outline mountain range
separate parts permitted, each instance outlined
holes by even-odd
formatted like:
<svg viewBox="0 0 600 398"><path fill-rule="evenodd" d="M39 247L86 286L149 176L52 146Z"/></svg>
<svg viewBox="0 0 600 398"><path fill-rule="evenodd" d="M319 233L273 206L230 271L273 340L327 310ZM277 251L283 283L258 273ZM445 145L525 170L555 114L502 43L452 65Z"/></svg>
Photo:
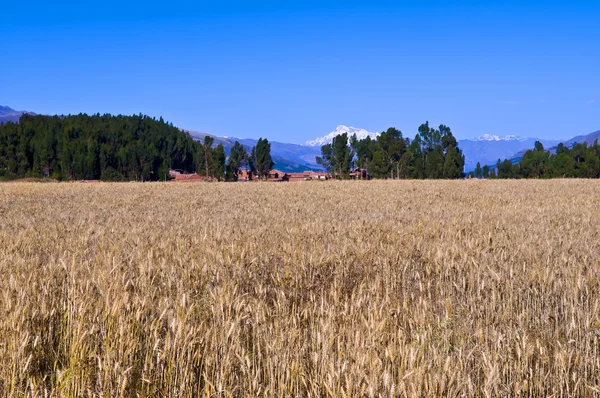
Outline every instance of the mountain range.
<svg viewBox="0 0 600 398"><path fill-rule="evenodd" d="M21 116L25 113L33 115L36 113L24 111L17 111L7 106L0 106L0 123L13 122L18 122Z"/></svg>
<svg viewBox="0 0 600 398"><path fill-rule="evenodd" d="M465 156L465 173L474 170L478 161L482 167L485 165L494 166L498 159L513 159L517 162L524 152L534 147L536 141L540 141L548 150L553 151L561 141L570 148L575 143L586 142L591 145L596 139L600 139L600 131L591 134L577 136L567 140L553 140L511 135L501 136L486 134L476 138L458 140L458 145L462 150ZM303 145L275 142L271 142L271 153L277 169L289 172L300 171L308 169L315 170L323 169L316 162L315 158L320 155L321 146L331 142L336 135L346 133L350 136L356 133L359 140L368 137L376 139L379 133L373 132L358 128L340 125L331 133L307 142ZM236 140L241 143L250 151L252 146L256 145L257 139L240 139L228 137L215 137L215 144L222 143L227 153ZM189 131L190 135L194 138L202 140L206 134Z"/></svg>
<svg viewBox="0 0 600 398"><path fill-rule="evenodd" d="M591 145L596 139L600 139L600 131L585 135L580 135L567 140L549 140L511 135L501 136L490 134L485 134L476 138L458 140L458 145L462 150L465 156L465 173L474 170L478 161L482 165L495 165L498 159L512 159L517 162L525 151L534 147L535 141L540 141L548 150L553 151L561 141L570 148L575 143L586 142ZM332 142L333 138L339 134L348 133L349 137L356 133L358 139L369 137L375 139L380 133L370 132L361 128L340 125L330 133L307 142L303 145L271 141L271 153L276 169L287 172L294 172L308 170L322 170L321 166L316 163L316 157L321 154L321 146ZM214 145L223 144L226 153L228 154L235 141L239 141L249 152L257 143L256 139L228 137L220 137L195 131L185 130L191 137L198 140L204 140L204 136L211 135L215 141ZM6 106L0 106L0 124L8 121L17 122L23 113L36 115L32 112L18 111Z"/></svg>
<svg viewBox="0 0 600 398"><path fill-rule="evenodd" d="M535 141L541 141L545 147L552 147L558 144L560 140L547 140L535 138L527 138L510 135L501 137L496 135L486 134L476 138L459 140L458 144L465 156L465 173L474 170L478 161L482 165L495 165L498 159L512 158L525 151L534 147ZM308 169L315 170L323 169L316 162L315 158L320 155L321 146L332 142L333 138L340 134L346 133L350 136L356 134L358 139L369 137L376 139L379 133L368 131L364 129L340 125L330 133L321 137L308 141L303 145L275 142L271 142L271 150L276 169L288 172L300 171ZM234 142L238 141L245 146L248 151L258 142L254 139L243 139L228 137L219 137L213 136L215 140L215 145L222 143L227 154ZM207 134L191 131L187 131L193 138L203 140Z"/></svg>
<svg viewBox="0 0 600 398"><path fill-rule="evenodd" d="M349 137L356 133L358 139L363 139L367 137L375 138L380 134L362 129L343 125L339 125L335 130L326 135L307 142L303 145L287 143L283 143L274 141L270 142L271 146L271 153L276 169L287 172L295 172L307 170L323 170L322 166L316 163L316 157L321 155L321 146L332 142L333 138L340 134L347 133ZM187 130L191 137L202 141L206 135L212 136L215 141L215 145L222 143L228 156L230 149L236 141L240 142L249 152L253 146L257 143L256 139L246 139L231 137L219 137L204 133Z"/></svg>
<svg viewBox="0 0 600 398"><path fill-rule="evenodd" d="M271 155L276 169L286 172L296 172L308 170L323 170L322 166L316 164L316 157L321 155L321 146L310 146L270 141L271 147ZM214 145L222 144L227 155L229 155L230 150L236 141L240 142L245 148L250 153L252 147L259 141L255 139L228 137L219 137L204 133L187 130L187 132L192 138L203 141L206 135L214 137Z"/></svg>
<svg viewBox="0 0 600 398"><path fill-rule="evenodd" d="M512 135L501 137L494 135L485 134L480 137L472 139L463 139L458 141L458 145L462 150L465 157L465 173L474 170L478 161L482 167L485 165L495 165L498 159L502 160L513 157L521 151L525 151L534 147L536 141L540 141L545 147L551 147L559 144L560 140L548 140L536 138L525 138Z"/></svg>
<svg viewBox="0 0 600 398"><path fill-rule="evenodd" d="M527 138L514 135L509 135L501 136L489 134L485 134L481 136L473 139L463 139L458 141L458 145L462 150L465 156L465 172L473 171L478 161L482 165L495 165L498 159L510 158L522 151L533 148L536 141L540 141L546 147L552 147L557 145L561 140L549 140L534 138ZM380 133L370 132L362 128L348 127L341 124L332 132L322 137L306 142L305 146L311 146L320 148L321 146L332 142L333 138L339 134L348 133L349 137L355 133L358 139L363 139L369 136L375 140Z"/></svg>
<svg viewBox="0 0 600 398"><path fill-rule="evenodd" d="M564 146L568 148L572 148L576 144L581 143L585 143L589 146L600 140L600 130L591 133L586 135L582 135L576 136L568 140L564 141L558 141L553 145L547 145L542 142L544 146L545 150L553 154L556 152L557 147L558 143L562 142ZM521 159L527 150L533 148L529 148L522 150L510 157L508 157L512 163L516 163L521 160Z"/></svg>

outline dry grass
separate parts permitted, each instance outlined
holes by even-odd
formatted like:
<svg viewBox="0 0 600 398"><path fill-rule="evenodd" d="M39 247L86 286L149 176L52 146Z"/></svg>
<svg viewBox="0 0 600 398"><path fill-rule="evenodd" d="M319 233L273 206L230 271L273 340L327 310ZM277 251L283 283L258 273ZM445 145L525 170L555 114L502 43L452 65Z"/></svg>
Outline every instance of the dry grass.
<svg viewBox="0 0 600 398"><path fill-rule="evenodd" d="M109 396L277 396L330 397L395 396L596 396L600 391L600 345L597 330L600 318L600 181L551 181L351 182L280 184L0 184L0 395Z"/></svg>

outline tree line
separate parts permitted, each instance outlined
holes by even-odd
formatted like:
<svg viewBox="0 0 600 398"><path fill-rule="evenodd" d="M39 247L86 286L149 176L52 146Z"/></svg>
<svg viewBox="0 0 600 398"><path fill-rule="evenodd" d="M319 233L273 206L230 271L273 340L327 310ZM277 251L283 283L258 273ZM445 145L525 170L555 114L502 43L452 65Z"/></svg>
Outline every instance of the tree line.
<svg viewBox="0 0 600 398"><path fill-rule="evenodd" d="M553 153L546 151L541 142L536 141L533 149L526 151L520 160L514 163L507 159L503 161L499 159L494 167L485 166L482 168L479 162L471 175L476 178L499 178L503 179L516 178L600 178L600 147L597 140L590 146L586 143L576 143L570 148L561 143L556 148Z"/></svg>
<svg viewBox="0 0 600 398"><path fill-rule="evenodd" d="M382 133L375 139L368 137L358 140L356 134L349 137L347 133L336 136L331 143L321 147L321 156L316 158L317 163L321 165L338 178L348 178L351 169L356 167L366 169L370 176L374 178L411 179L452 179L464 177L463 171L465 160L456 140L448 126L440 125L438 129L430 127L427 121L419 127L418 132L413 140L404 137L401 131L395 128L390 128Z"/></svg>
<svg viewBox="0 0 600 398"><path fill-rule="evenodd" d="M189 173L193 172L221 180L236 180L240 168L249 168L258 177L267 176L274 165L270 155L270 143L265 139L260 139L249 155L237 140L227 156L223 144L214 145L214 138L206 136L203 143L196 141L185 132L176 128L170 123L143 115L128 116L96 115L45 116L24 114L18 123L0 124L0 179L15 179L27 177L42 177L63 180L99 179L106 181L155 181L169 178L169 169L176 169Z"/></svg>

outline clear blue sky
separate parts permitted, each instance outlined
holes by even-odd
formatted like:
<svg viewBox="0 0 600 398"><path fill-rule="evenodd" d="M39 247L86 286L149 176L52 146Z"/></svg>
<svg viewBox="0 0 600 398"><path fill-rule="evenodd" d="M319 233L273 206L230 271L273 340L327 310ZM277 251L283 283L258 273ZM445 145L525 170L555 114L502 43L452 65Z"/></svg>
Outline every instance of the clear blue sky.
<svg viewBox="0 0 600 398"><path fill-rule="evenodd" d="M412 138L421 122L446 123L460 139L488 133L563 139L600 129L600 1L590 1L350 1L193 1L30 1L26 2L4 1L0 23L0 105L47 114L89 113L144 114L164 118L179 127L220 135L257 138L261 136L277 141L303 142L331 131L340 123L378 132L393 125Z"/></svg>

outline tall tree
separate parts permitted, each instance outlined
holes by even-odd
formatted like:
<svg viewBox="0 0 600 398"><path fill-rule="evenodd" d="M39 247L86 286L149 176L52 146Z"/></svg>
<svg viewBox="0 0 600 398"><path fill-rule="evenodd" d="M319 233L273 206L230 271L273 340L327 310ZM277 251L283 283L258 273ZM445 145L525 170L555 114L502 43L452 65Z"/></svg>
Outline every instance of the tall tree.
<svg viewBox="0 0 600 398"><path fill-rule="evenodd" d="M359 140L356 144L356 157L357 165L362 168L368 168L369 162L373 159L373 155L376 151L380 150L379 144L377 140L373 140L369 135L365 139Z"/></svg>
<svg viewBox="0 0 600 398"><path fill-rule="evenodd" d="M484 178L488 178L490 175L490 169L488 165L484 165L482 173L482 177Z"/></svg>
<svg viewBox="0 0 600 398"><path fill-rule="evenodd" d="M351 163L351 167L353 168L356 166L358 162L356 158L359 142L359 141L355 132L349 139Z"/></svg>
<svg viewBox="0 0 600 398"><path fill-rule="evenodd" d="M349 174L352 159L351 155L351 151L348 145L348 136L346 132L333 138L332 145L332 152L335 172L338 176L338 178L344 178Z"/></svg>
<svg viewBox="0 0 600 398"><path fill-rule="evenodd" d="M235 181L237 181L239 172L242 167L247 166L248 162L248 154L244 146L237 141L236 140L230 151L228 162L228 179Z"/></svg>
<svg viewBox="0 0 600 398"><path fill-rule="evenodd" d="M442 131L432 128L430 128L428 122L426 122L420 126L418 130L421 139L423 158L422 156L424 173L426 178L440 178L444 175L443 171L444 159L442 151Z"/></svg>
<svg viewBox="0 0 600 398"><path fill-rule="evenodd" d="M271 146L267 139L260 138L255 146L252 151L253 155L253 164L256 170L261 177L267 178L274 165L274 163L271 157Z"/></svg>
<svg viewBox="0 0 600 398"><path fill-rule="evenodd" d="M205 171L204 174L206 177L210 176L210 170L213 160L213 148L212 148L214 141L213 137L207 135L204 138L204 142L202 146L201 156L201 160L204 166Z"/></svg>
<svg viewBox="0 0 600 398"><path fill-rule="evenodd" d="M220 181L224 179L225 175L226 156L223 144L219 143L215 149L213 153L212 170L212 176Z"/></svg>
<svg viewBox="0 0 600 398"><path fill-rule="evenodd" d="M462 177L464 168L465 160L463 153L458 147L458 144L449 127L441 124L439 128L441 139L441 144L442 152L444 157L443 178L453 179Z"/></svg>
<svg viewBox="0 0 600 398"><path fill-rule="evenodd" d="M373 159L369 164L368 171L371 176L375 178L388 178L390 175L390 170L392 169L392 165L390 163L390 159L387 152L382 150L374 152Z"/></svg>
<svg viewBox="0 0 600 398"><path fill-rule="evenodd" d="M512 178L514 177L513 173L512 162L511 161L507 159L503 161L499 159L496 166L497 170L497 174L498 178Z"/></svg>
<svg viewBox="0 0 600 398"><path fill-rule="evenodd" d="M475 178L481 178L482 176L482 169L480 163L481 162L477 162L476 167L474 171L474 174Z"/></svg>
<svg viewBox="0 0 600 398"><path fill-rule="evenodd" d="M464 164L464 157L458 148L453 147L455 146L450 146L447 151L444 158L443 173L443 178L452 179L456 179L461 177L463 172Z"/></svg>
<svg viewBox="0 0 600 398"><path fill-rule="evenodd" d="M387 154L387 161L390 171L390 177L394 178L394 170L396 173L396 178L399 178L400 174L400 161L406 149L406 142L403 138L401 131L394 128L390 128L383 132L382 132L378 138L378 142L381 149L383 151Z"/></svg>
<svg viewBox="0 0 600 398"><path fill-rule="evenodd" d="M326 144L321 147L321 156L317 156L316 159L317 164L318 164L325 168L329 173L334 174L334 168L335 162L334 162L332 146L331 144Z"/></svg>

